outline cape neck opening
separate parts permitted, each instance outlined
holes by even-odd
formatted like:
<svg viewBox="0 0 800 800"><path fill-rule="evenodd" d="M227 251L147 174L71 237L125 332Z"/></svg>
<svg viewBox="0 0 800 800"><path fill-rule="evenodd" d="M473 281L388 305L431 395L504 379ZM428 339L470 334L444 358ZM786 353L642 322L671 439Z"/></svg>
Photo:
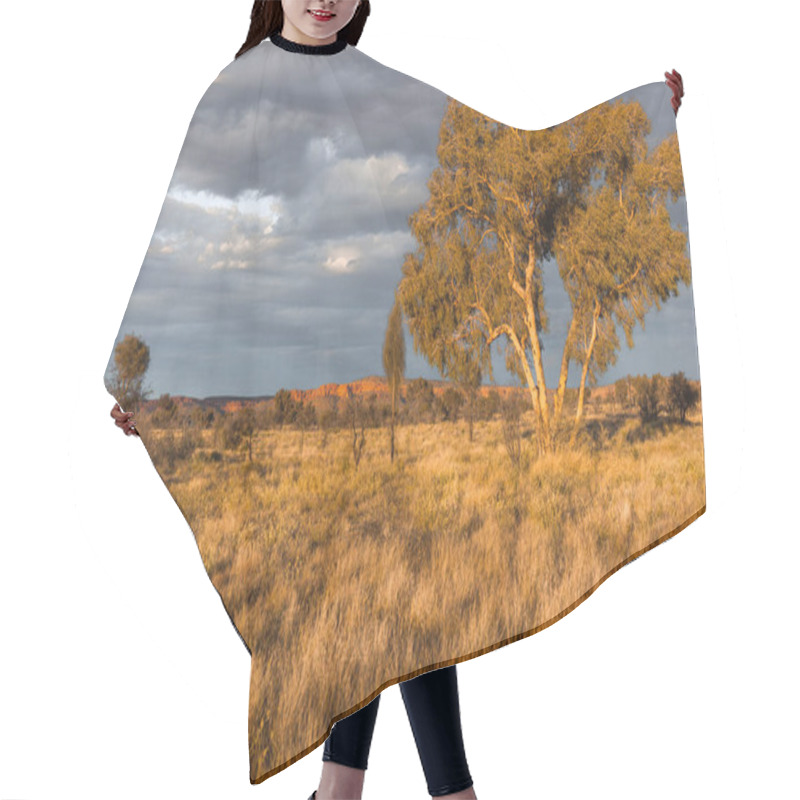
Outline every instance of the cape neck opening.
<svg viewBox="0 0 800 800"><path fill-rule="evenodd" d="M275 32L269 37L272 43L281 48L290 52L312 55L331 55L339 52L343 50L347 47L347 40L342 38L328 44L316 45L311 45L298 43L284 37L279 32Z"/></svg>

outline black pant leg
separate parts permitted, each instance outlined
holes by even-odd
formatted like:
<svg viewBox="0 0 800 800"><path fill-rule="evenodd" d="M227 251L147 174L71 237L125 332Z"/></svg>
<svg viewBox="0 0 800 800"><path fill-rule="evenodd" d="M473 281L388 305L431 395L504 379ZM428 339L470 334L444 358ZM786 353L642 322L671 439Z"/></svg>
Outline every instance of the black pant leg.
<svg viewBox="0 0 800 800"><path fill-rule="evenodd" d="M433 797L460 791L473 785L466 758L461 728L456 666L451 666L430 671L399 684L425 775L429 793Z"/></svg>
<svg viewBox="0 0 800 800"><path fill-rule="evenodd" d="M334 723L330 734L324 745L322 761L330 761L363 770L367 769L368 758L374 730L380 698L380 693L367 705L350 715Z"/></svg>

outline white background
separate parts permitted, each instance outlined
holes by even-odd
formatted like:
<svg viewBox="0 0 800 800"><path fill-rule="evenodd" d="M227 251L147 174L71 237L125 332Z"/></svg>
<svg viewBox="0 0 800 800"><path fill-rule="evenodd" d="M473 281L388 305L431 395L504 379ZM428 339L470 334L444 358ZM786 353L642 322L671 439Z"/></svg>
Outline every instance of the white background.
<svg viewBox="0 0 800 800"><path fill-rule="evenodd" d="M615 574L565 619L535 635L458 666L462 725L478 798L797 798L797 547L796 328L790 321L797 301L797 99L787 3L571 2L376 0L359 49L504 122L533 130L558 123L677 67L687 91L677 121L687 197L703 399L708 511L679 535ZM0 538L0 796L3 800L125 798L307 798L319 781L322 747L256 787L249 783L247 724L250 660L205 572L190 530L139 441L115 428L101 376L158 216L189 121L202 94L245 40L251 1L52 2L5 5L2 12L3 124L2 430L3 508ZM427 798L424 779L398 686L383 691L363 798Z"/></svg>

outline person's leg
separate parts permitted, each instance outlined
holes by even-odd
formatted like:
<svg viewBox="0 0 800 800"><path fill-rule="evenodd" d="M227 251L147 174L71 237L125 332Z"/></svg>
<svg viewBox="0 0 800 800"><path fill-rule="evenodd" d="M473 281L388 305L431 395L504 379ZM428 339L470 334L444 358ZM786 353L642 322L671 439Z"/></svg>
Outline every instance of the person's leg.
<svg viewBox="0 0 800 800"><path fill-rule="evenodd" d="M314 800L360 800L380 699L380 693L368 704L354 713L334 723L331 733L325 742L322 756L323 768L319 787Z"/></svg>
<svg viewBox="0 0 800 800"><path fill-rule="evenodd" d="M424 772L430 795L436 797L453 795L462 798L475 797L472 780L466 758L461 728L456 666L451 666L430 671L399 684Z"/></svg>

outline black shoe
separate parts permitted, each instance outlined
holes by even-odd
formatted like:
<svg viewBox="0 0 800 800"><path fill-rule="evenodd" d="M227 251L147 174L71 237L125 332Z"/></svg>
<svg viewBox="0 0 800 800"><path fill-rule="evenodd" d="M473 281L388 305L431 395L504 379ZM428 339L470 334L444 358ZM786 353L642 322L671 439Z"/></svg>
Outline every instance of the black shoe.
<svg viewBox="0 0 800 800"><path fill-rule="evenodd" d="M316 792L316 790L314 790L314 791L310 797L309 796L308 800L315 800Z"/></svg>

